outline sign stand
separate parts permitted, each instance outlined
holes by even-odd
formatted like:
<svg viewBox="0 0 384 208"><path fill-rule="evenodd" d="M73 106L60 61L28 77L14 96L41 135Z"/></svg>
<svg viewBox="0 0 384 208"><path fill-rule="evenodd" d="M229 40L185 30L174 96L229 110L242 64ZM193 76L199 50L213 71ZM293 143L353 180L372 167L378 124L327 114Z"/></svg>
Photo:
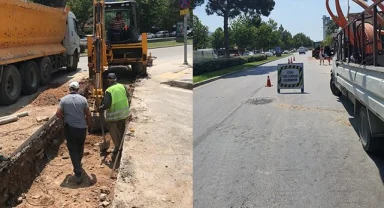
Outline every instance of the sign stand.
<svg viewBox="0 0 384 208"><path fill-rule="evenodd" d="M289 64L278 64L277 68L278 72L278 82L277 91L279 94L281 89L301 89L301 93L304 93L304 68L303 63L293 63Z"/></svg>
<svg viewBox="0 0 384 208"><path fill-rule="evenodd" d="M184 65L188 65L187 56L187 44L188 40L187 33L187 26L188 22L189 10L190 0L179 0L180 9L180 15L183 16L184 16L184 26L183 30L184 36Z"/></svg>

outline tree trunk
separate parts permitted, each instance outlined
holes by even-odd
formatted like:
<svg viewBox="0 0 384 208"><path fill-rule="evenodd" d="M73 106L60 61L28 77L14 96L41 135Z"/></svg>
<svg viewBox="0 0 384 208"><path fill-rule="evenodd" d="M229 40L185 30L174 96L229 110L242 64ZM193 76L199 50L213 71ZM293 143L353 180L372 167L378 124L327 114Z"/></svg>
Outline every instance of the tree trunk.
<svg viewBox="0 0 384 208"><path fill-rule="evenodd" d="M228 18L228 13L226 10L224 13L224 41L225 53L225 57L228 58L230 57L229 50L229 37L228 22L229 16Z"/></svg>

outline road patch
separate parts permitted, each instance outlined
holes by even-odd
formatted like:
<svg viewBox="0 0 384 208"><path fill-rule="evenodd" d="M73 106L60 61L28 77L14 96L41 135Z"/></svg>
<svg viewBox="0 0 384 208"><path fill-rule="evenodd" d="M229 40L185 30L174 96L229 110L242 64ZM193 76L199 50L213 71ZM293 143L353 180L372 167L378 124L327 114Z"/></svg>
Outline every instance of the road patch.
<svg viewBox="0 0 384 208"><path fill-rule="evenodd" d="M271 103L276 100L275 98L265 97L261 98L256 98L250 99L245 103L256 105L263 105Z"/></svg>

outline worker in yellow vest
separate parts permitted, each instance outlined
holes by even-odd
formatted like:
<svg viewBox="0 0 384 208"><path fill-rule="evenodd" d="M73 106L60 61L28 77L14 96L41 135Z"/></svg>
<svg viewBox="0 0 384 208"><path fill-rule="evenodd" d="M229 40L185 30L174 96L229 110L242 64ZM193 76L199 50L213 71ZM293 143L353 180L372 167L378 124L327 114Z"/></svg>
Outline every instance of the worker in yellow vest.
<svg viewBox="0 0 384 208"><path fill-rule="evenodd" d="M126 86L117 82L117 76L113 73L109 73L107 78L109 85L105 93L104 99L101 106L100 105L100 110L106 110L106 121L108 124L108 128L114 144L115 148L114 148L112 157L114 161L116 156L119 149L120 144L124 136L124 132L126 125L126 121L129 115L129 92Z"/></svg>

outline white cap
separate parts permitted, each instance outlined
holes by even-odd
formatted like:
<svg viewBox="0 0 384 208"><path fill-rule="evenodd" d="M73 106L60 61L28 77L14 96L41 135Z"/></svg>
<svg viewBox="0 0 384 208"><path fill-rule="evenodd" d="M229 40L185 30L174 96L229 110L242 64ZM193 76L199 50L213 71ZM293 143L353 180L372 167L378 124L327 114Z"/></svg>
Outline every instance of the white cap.
<svg viewBox="0 0 384 208"><path fill-rule="evenodd" d="M69 84L69 88L78 89L79 89L79 83L75 81L76 82L72 82Z"/></svg>

